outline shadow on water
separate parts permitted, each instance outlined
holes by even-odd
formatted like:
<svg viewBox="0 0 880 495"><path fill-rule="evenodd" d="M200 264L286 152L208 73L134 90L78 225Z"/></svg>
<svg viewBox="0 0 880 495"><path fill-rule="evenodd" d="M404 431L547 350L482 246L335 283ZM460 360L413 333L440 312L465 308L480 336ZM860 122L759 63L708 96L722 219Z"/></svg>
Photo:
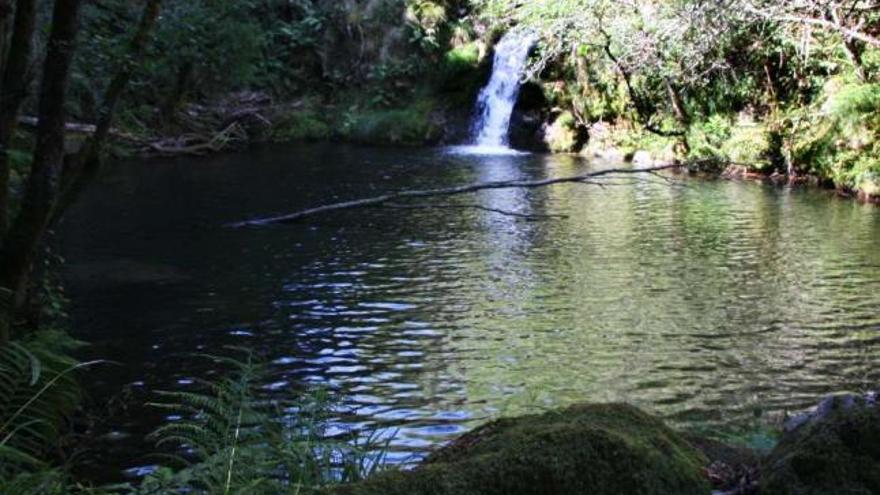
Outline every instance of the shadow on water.
<svg viewBox="0 0 880 495"><path fill-rule="evenodd" d="M339 212L304 224L254 229L226 229L228 222L400 189L442 187L477 181L544 178L579 173L591 165L576 158L535 155L473 156L434 150L373 149L336 145L307 145L193 159L122 163L104 178L71 213L61 231L77 336L96 344L90 352L121 362L121 366L94 372L91 389L100 401L128 386L134 396L133 407L114 420L115 434L102 450L104 464L119 470L145 464L143 435L166 419L138 405L155 389L190 389L194 378L212 373L192 352L220 353L226 344L250 346L269 355L277 378L265 386L277 394L296 394L311 383L333 388L351 410L338 419L348 425L398 430L390 460L403 463L494 416L583 401L628 400L689 427L736 428L753 420L755 411L775 412L807 406L825 393L877 384L880 338L880 209L832 199L819 191L780 189L736 182L691 182L684 188L649 181L604 189L576 184L529 190L491 190L455 200L532 214L563 214L568 217L532 222L479 210L363 210Z"/></svg>

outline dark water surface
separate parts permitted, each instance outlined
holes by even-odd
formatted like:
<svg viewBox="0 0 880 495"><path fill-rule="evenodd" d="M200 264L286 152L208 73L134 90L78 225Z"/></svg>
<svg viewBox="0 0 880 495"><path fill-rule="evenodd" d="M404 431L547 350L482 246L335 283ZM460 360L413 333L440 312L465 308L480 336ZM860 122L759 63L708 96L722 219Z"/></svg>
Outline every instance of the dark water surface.
<svg viewBox="0 0 880 495"><path fill-rule="evenodd" d="M766 415L807 406L828 392L876 387L880 372L880 210L809 189L783 189L751 183L689 181L679 188L655 180L605 189L573 184L534 190L492 190L456 200L527 213L569 215L535 223L479 210L356 210L325 216L308 223L281 227L232 229L228 222L403 188L451 186L476 181L555 177L583 172L592 165L577 158L534 155L485 157L452 155L442 150L373 149L335 145L309 145L203 158L128 163L117 166L72 210L61 232L78 337L96 344L90 352L122 363L89 374L96 400L103 401L129 384L134 406L113 418L111 438L101 447L108 479L123 469L145 465L143 434L164 421L158 412L138 406L156 389L187 389L209 369L193 352L222 353L225 345L247 345L270 355L277 377L267 387L293 395L309 384L322 384L338 391L357 412L340 418L343 423L397 430L392 461L406 461L493 417L583 401L630 401L686 427L736 430L753 423L759 411Z"/></svg>

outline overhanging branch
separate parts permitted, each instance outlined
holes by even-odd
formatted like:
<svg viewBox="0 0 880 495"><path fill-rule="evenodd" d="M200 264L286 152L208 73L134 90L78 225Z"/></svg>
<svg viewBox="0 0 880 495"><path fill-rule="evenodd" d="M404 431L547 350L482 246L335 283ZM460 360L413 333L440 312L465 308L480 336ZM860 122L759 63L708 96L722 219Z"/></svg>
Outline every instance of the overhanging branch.
<svg viewBox="0 0 880 495"><path fill-rule="evenodd" d="M776 13L760 9L750 5L746 5L745 9L751 13L772 21L782 22L797 23L821 27L832 31L836 31L849 38L856 39L870 45L876 47L880 47L880 39L874 37L866 33L829 20L786 13Z"/></svg>

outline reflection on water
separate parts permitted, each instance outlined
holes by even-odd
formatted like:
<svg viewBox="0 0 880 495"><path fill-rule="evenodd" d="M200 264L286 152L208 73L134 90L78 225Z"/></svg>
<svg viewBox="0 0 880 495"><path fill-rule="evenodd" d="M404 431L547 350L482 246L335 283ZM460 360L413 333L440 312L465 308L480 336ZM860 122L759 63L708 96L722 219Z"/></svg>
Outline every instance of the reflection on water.
<svg viewBox="0 0 880 495"><path fill-rule="evenodd" d="M119 165L73 212L62 231L80 337L97 343L92 352L124 364L93 374L99 400L129 383L140 400L156 389L191 388L193 378L212 372L190 352L220 352L227 344L252 346L270 355L276 375L266 387L276 393L297 393L311 383L336 389L352 411L339 418L349 425L397 430L392 461L406 461L492 417L581 401L631 401L689 427L737 428L754 420L755 411L780 411L805 407L827 392L877 385L880 339L880 209L834 199L819 191L779 189L749 183L688 181L683 188L651 181L604 189L581 185L483 191L470 198L449 199L524 213L567 215L535 222L478 210L367 210L340 212L307 224L257 229L225 229L227 222L397 189L451 186L476 181L544 178L581 173L591 165L572 157L460 155L428 150L396 150L314 145L208 158ZM164 421L156 412L134 407L112 425L132 437L107 448L108 463L124 468L145 463L137 451L144 433Z"/></svg>

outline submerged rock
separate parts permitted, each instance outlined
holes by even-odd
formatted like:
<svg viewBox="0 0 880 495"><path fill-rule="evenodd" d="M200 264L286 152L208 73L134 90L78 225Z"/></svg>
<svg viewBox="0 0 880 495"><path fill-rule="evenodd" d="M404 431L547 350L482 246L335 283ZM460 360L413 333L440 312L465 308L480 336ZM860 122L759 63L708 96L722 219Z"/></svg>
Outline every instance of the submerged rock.
<svg viewBox="0 0 880 495"><path fill-rule="evenodd" d="M462 437L434 455L414 471L397 471L381 474L362 483L333 488L329 493L340 495L479 495L659 494L708 494L710 489L703 470L709 461L684 438L655 418L627 405L611 404L607 405L582 405L540 415L498 420Z"/></svg>
<svg viewBox="0 0 880 495"><path fill-rule="evenodd" d="M762 468L761 494L813 495L838 493L843 494L880 494L880 407L877 403L877 393L862 396L842 395L829 397L809 413L797 416L788 421L785 426L786 432L781 441L764 462Z"/></svg>

